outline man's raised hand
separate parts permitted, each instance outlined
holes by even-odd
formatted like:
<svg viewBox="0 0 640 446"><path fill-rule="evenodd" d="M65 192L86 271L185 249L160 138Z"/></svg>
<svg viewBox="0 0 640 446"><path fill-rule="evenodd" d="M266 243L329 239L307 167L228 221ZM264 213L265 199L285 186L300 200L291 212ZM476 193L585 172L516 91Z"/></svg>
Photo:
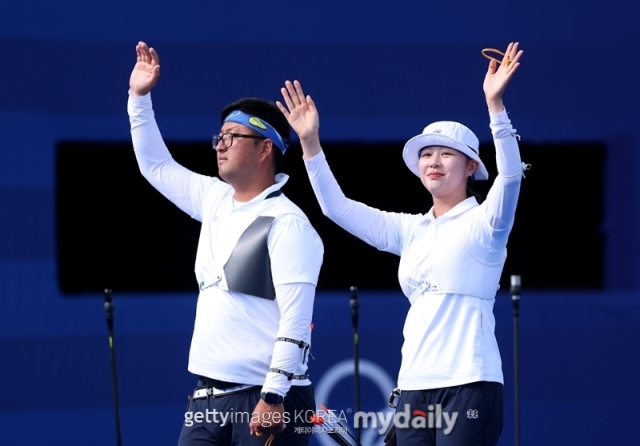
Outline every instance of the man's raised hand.
<svg viewBox="0 0 640 446"><path fill-rule="evenodd" d="M143 42L139 42L136 47L137 60L130 77L130 88L133 96L142 96L148 93L155 85L160 75L160 68L158 55L154 49L149 47Z"/></svg>

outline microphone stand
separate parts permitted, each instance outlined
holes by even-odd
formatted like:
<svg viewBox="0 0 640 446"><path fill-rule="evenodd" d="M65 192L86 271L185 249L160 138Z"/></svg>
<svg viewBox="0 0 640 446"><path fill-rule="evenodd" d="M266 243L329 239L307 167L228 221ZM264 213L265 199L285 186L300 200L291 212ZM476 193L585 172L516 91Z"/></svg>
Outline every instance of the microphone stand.
<svg viewBox="0 0 640 446"><path fill-rule="evenodd" d="M105 298L104 309L105 309L107 325L108 329L111 366L112 382L114 398L115 421L116 433L116 440L117 446L122 446L121 437L120 418L116 372L115 346L114 342L113 327L114 318L113 317L114 306L112 300L112 296L111 289L104 289Z"/></svg>
<svg viewBox="0 0 640 446"><path fill-rule="evenodd" d="M355 412L356 414L360 412L360 384L359 361L359 342L358 329L359 305L357 291L358 293L358 288L351 285L350 290L351 295L350 300L350 306L353 330L354 352L354 368L355 390ZM360 444L361 438L361 428L359 425L356 429L357 444Z"/></svg>
<svg viewBox="0 0 640 446"><path fill-rule="evenodd" d="M521 277L518 275L511 275L511 286L510 291L512 296L514 325L514 392L515 428L515 446L520 446L520 406L519 383L519 325L518 321L519 317L519 311L521 288Z"/></svg>

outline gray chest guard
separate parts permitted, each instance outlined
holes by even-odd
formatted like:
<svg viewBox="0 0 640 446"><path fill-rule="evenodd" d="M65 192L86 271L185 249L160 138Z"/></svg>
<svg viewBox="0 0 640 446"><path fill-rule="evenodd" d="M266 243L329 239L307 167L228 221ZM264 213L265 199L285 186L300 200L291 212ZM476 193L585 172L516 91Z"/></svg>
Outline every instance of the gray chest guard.
<svg viewBox="0 0 640 446"><path fill-rule="evenodd" d="M267 243L270 227L275 217L269 216L259 216L249 226L240 237L235 247L223 269L229 290L270 300L275 300L276 295L272 277L268 247ZM280 195L281 191L276 191L265 198L270 198Z"/></svg>

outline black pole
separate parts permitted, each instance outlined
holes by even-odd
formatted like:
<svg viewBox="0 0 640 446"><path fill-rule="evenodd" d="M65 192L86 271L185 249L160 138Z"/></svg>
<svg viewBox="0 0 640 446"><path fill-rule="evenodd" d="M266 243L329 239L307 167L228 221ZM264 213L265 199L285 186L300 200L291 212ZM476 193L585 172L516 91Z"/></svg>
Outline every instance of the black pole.
<svg viewBox="0 0 640 446"><path fill-rule="evenodd" d="M511 287L510 289L512 297L514 324L514 404L515 426L515 446L520 446L520 406L519 383L519 311L521 288L521 277L518 275L511 275Z"/></svg>
<svg viewBox="0 0 640 446"><path fill-rule="evenodd" d="M356 414L360 412L360 384L359 361L359 347L358 324L358 316L359 305L357 291L358 293L358 288L351 285L350 290L351 295L350 299L350 303L353 331L354 353L354 369L355 391L355 412ZM356 429L356 438L357 444L361 444L361 428L359 425Z"/></svg>
<svg viewBox="0 0 640 446"><path fill-rule="evenodd" d="M111 289L104 289L105 299L104 308L105 310L108 330L111 365L112 385L113 389L115 418L116 438L117 446L122 446L121 438L120 419L118 395L117 385L116 368L115 347L113 331L113 324L114 320L113 316L114 306L112 300L112 296Z"/></svg>

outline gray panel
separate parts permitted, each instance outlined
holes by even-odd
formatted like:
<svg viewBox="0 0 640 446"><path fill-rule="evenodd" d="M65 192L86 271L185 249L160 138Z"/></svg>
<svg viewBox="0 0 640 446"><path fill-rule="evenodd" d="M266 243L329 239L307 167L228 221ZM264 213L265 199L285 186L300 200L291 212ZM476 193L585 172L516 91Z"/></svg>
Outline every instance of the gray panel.
<svg viewBox="0 0 640 446"><path fill-rule="evenodd" d="M239 239L229 259L223 268L229 290L246 294L270 300L275 300L275 290L272 279L269 254L267 242L270 227L275 217L269 216L260 216L246 229Z"/></svg>

